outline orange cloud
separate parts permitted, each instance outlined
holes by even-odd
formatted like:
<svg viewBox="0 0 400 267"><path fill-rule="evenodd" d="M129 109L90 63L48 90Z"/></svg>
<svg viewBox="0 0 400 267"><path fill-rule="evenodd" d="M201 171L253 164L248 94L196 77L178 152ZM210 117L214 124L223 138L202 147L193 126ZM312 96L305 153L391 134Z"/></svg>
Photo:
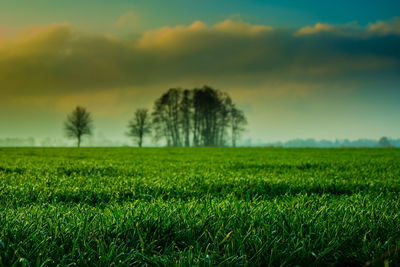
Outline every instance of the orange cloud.
<svg viewBox="0 0 400 267"><path fill-rule="evenodd" d="M187 26L164 27L156 30L145 32L137 44L139 48L158 47L163 48L169 48L178 44L184 41L188 41L195 35L203 34L207 31L207 26L203 22L199 21L194 21L191 25Z"/></svg>
<svg viewBox="0 0 400 267"><path fill-rule="evenodd" d="M73 31L68 23L61 23L42 27L38 27L27 30L20 33L14 38L10 40L3 40L0 44L0 53L4 56L8 57L26 55L34 53L38 53L47 52L55 47L59 46L60 44L73 37Z"/></svg>
<svg viewBox="0 0 400 267"><path fill-rule="evenodd" d="M332 25L320 23L317 23L313 26L306 26L298 30L295 35L308 35L315 34L323 32L330 32L336 29L336 27L332 26Z"/></svg>
<svg viewBox="0 0 400 267"><path fill-rule="evenodd" d="M252 25L248 23L238 20L233 20L229 19L222 22L215 24L213 27L214 30L226 33L244 35L254 35L261 34L272 31L274 29L273 28L269 26L259 25Z"/></svg>
<svg viewBox="0 0 400 267"><path fill-rule="evenodd" d="M188 47L188 42L192 48L196 48L199 44L204 45L209 41L212 43L216 36L221 36L228 35L248 38L252 36L258 36L273 31L272 26L254 25L238 20L233 20L229 19L218 23L211 27L209 27L204 23L200 21L196 21L188 26L165 27L152 31L146 32L138 42L138 46L142 48L156 47L163 48L169 48L174 47L178 51L182 43ZM195 37L196 43L192 42Z"/></svg>

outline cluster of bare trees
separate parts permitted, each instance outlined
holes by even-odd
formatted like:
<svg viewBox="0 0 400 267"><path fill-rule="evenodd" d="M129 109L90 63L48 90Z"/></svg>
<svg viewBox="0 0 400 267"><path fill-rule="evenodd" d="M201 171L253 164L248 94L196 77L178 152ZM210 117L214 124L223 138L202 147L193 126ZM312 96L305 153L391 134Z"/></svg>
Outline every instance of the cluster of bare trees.
<svg viewBox="0 0 400 267"><path fill-rule="evenodd" d="M246 119L242 111L237 108L228 94L214 89L205 85L203 88L196 88L191 90L185 89L185 90L174 88L170 89L159 98L155 103L152 115L152 122L157 138L163 138L168 146L224 146L228 144L228 136L230 136L232 141L232 145L236 146L236 141L243 130L246 123Z"/></svg>
<svg viewBox="0 0 400 267"><path fill-rule="evenodd" d="M145 136L154 133L153 137L157 140L164 139L166 146L225 146L231 143L234 147L243 130L247 122L244 112L237 108L228 94L212 88L207 85L202 88L189 89L171 88L159 98L155 102L152 114L146 109L137 109L133 118L128 125L128 135L135 139L139 147L141 147ZM84 108L79 107L68 117L65 127L68 135L76 138L79 147L82 135L91 133L92 120L89 113ZM86 124L82 122L86 120Z"/></svg>

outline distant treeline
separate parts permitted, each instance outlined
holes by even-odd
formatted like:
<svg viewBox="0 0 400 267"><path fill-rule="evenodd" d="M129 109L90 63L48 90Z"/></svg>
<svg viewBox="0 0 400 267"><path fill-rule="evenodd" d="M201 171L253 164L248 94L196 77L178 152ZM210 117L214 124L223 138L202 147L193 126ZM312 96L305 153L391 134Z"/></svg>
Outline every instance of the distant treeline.
<svg viewBox="0 0 400 267"><path fill-rule="evenodd" d="M295 139L284 142L267 143L259 144L249 144L255 146L263 146L286 147L302 147L329 148L352 147L400 147L400 139L391 139L384 137L378 140L371 139L367 139L347 140L349 139L330 141L332 140L318 140L310 138L311 139ZM243 144L246 145L246 142Z"/></svg>
<svg viewBox="0 0 400 267"><path fill-rule="evenodd" d="M0 139L0 146L3 147L12 147L16 146L21 147L27 147L38 146L34 138L30 137L28 138L4 138Z"/></svg>
<svg viewBox="0 0 400 267"><path fill-rule="evenodd" d="M238 142L238 146L254 146L261 147L259 146L288 147L286 148L294 147L329 148L352 147L381 147L379 144L379 140L367 139L347 140L349 139L331 141L331 140L300 139L295 139L284 142L265 143L263 142L253 142L249 139ZM0 138L0 147L56 147L71 146L71 143L68 143L63 140L59 139L47 138L36 140L33 138ZM129 145L126 141L110 140L103 137L98 138L94 137L85 141L85 146L94 147L120 147ZM400 147L400 139L388 139L391 147Z"/></svg>
<svg viewBox="0 0 400 267"><path fill-rule="evenodd" d="M35 138L30 137L28 138L0 138L0 147L67 147L72 145L72 143L60 138L52 138L48 137L35 139ZM101 136L99 138L98 136L95 138L90 137L85 140L85 146L92 147L113 147L126 146L128 142L122 142L118 140L116 141L107 139Z"/></svg>

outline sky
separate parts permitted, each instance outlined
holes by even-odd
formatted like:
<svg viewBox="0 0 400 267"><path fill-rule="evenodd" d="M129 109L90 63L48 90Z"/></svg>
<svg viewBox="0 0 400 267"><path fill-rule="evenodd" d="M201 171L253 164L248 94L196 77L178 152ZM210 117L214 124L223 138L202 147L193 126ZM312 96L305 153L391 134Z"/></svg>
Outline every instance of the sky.
<svg viewBox="0 0 400 267"><path fill-rule="evenodd" d="M55 138L64 139L63 123L67 115L78 105L86 107L93 115L95 127L94 137L130 143L126 135L128 122L137 108L152 108L155 99L171 87L193 88L208 85L228 93L247 116L248 126L243 138L259 142L285 141L296 138L337 139L379 138L383 136L400 138L400 1L239 1L127 0L13 1L0 0L0 138L13 137Z"/></svg>

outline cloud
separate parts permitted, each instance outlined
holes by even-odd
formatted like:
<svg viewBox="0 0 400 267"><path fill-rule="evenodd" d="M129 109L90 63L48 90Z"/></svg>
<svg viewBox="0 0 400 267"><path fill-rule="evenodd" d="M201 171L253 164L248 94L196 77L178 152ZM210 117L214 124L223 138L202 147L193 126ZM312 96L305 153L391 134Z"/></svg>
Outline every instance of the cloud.
<svg viewBox="0 0 400 267"><path fill-rule="evenodd" d="M20 34L17 38L0 43L0 82L2 90L19 93L51 93L69 91L77 91L86 89L107 87L114 84L118 84L127 68L123 63L122 56L131 54L128 46L121 41L104 36L91 36L76 32L67 24L57 24L46 27L36 28Z"/></svg>
<svg viewBox="0 0 400 267"><path fill-rule="evenodd" d="M239 20L233 21L235 20L228 19L213 26L213 29L220 32L227 33L245 35L256 35L265 33L269 32L273 30L273 28L269 26L259 25L252 25Z"/></svg>
<svg viewBox="0 0 400 267"><path fill-rule="evenodd" d="M326 35L330 34L339 35L350 37L360 37L366 34L366 31L359 26L357 22L353 22L343 25L333 25L322 23L317 23L312 26L306 26L301 28L295 32L294 36L299 37L299 36Z"/></svg>
<svg viewBox="0 0 400 267"><path fill-rule="evenodd" d="M99 92L121 88L128 90L139 90L157 85L162 90L171 85L200 86L205 83L250 86L276 80L298 81L328 79L343 79L361 74L382 73L388 70L396 72L400 70L400 36L396 35L387 36L381 33L396 32L398 20L372 24L364 29L354 25L336 26L321 24L296 30L273 28L262 25L254 25L238 20L229 19L210 26L198 20L187 26L166 27L146 32L138 39L123 39L102 35L90 34L78 31L66 23L58 24L35 28L22 32L15 38L0 41L0 92L5 100L6 97L52 95L59 97L72 94Z"/></svg>
<svg viewBox="0 0 400 267"><path fill-rule="evenodd" d="M378 21L374 23L369 23L366 29L361 29L357 23L352 23L340 26L321 23L317 23L313 26L306 26L301 28L295 32L295 36L314 35L318 34L329 33L339 35L345 35L352 36L365 37L369 35L388 35L392 34L396 35L400 35L400 17L395 17L390 20L386 21Z"/></svg>
<svg viewBox="0 0 400 267"><path fill-rule="evenodd" d="M180 48L181 49L187 48L196 44L191 42L192 38L197 38L207 33L207 27L204 22L198 21L194 21L191 25L187 26L179 25L180 26L170 27L166 26L156 30L145 32L136 45L140 49L153 49L155 48L163 50L172 50L169 52L174 52L174 50L179 53L181 52Z"/></svg>
<svg viewBox="0 0 400 267"><path fill-rule="evenodd" d="M173 49L180 53L180 49L185 49L190 47L195 48L203 46L215 45L214 41L223 40L226 38L251 38L267 34L273 30L271 26L256 25L252 25L239 20L235 20L228 19L219 23L218 23L211 27L207 27L205 23L198 21L193 22L191 25L187 26L180 25L175 27L165 27L152 31L146 32L138 42L139 47L144 48L153 48L157 47L161 49Z"/></svg>
<svg viewBox="0 0 400 267"><path fill-rule="evenodd" d="M335 30L337 28L333 26L332 25L320 23L317 23L313 26L306 26L301 28L297 31L295 35L299 36L300 35L304 35L317 34L323 32L331 32Z"/></svg>
<svg viewBox="0 0 400 267"><path fill-rule="evenodd" d="M387 21L378 21L375 23L369 24L368 29L368 31L372 33L384 35L389 34L395 34L400 35L400 17L396 17L391 20Z"/></svg>

